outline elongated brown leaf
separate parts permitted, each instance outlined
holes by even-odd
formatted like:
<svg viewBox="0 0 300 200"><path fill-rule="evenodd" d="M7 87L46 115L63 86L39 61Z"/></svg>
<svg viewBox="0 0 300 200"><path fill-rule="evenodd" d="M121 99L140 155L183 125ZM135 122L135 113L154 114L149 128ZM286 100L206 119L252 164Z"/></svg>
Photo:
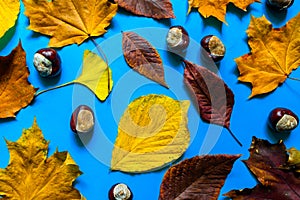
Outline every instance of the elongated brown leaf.
<svg viewBox="0 0 300 200"><path fill-rule="evenodd" d="M148 41L137 34L133 32L123 32L123 38L122 42L123 52L125 59L129 66L135 70L139 73L156 82L166 87L168 87L165 81L164 76L164 71L161 58L157 51Z"/></svg>
<svg viewBox="0 0 300 200"><path fill-rule="evenodd" d="M158 19L171 18L175 18L171 2L168 0L115 0L116 4L117 2L120 7L122 7L128 11L132 12L134 14L153 18Z"/></svg>
<svg viewBox="0 0 300 200"><path fill-rule="evenodd" d="M173 166L168 170L164 176L162 183L160 187L160 200L183 199L195 200L204 199L202 200L211 199L217 199L218 196L227 176L230 172L232 168L234 163L241 155L207 155L205 156L197 156L190 159L185 160L178 164Z"/></svg>

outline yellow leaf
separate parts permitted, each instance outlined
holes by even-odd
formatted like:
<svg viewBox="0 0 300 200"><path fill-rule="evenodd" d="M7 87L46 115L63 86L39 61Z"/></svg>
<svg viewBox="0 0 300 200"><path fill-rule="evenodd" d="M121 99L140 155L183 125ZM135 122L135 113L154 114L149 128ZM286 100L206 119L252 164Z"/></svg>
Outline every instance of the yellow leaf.
<svg viewBox="0 0 300 200"><path fill-rule="evenodd" d="M55 0L23 0L26 9L25 14L30 20L30 24L29 29L47 35L51 36L49 46L56 47L60 47L75 43L80 44L89 37L100 36L106 32L105 28L109 26L111 20L115 15L117 11L117 4L113 4L106 0L75 0L69 1Z"/></svg>
<svg viewBox="0 0 300 200"><path fill-rule="evenodd" d="M112 88L113 84L112 77L112 73L108 66L106 62L101 59L98 55L88 50L87 49L84 53L83 62L83 66L81 75L75 80L72 82L82 84L89 88L90 90L94 92L97 97L102 101L106 99L110 92Z"/></svg>
<svg viewBox="0 0 300 200"><path fill-rule="evenodd" d="M187 114L189 105L189 101L178 101L166 96L151 94L152 95L143 96L131 102L120 120L118 130L118 134L112 154L111 169L127 172L137 173L156 170L177 159L184 153L188 146L190 139L190 135L187 126Z"/></svg>
<svg viewBox="0 0 300 200"><path fill-rule="evenodd" d="M192 8L198 8L198 12L204 17L207 18L211 16L215 17L220 21L226 23L225 18L226 12L226 8L229 3L232 3L237 7L245 11L248 6L254 2L261 2L258 0L242 0L244 1L238 0L217 0L219 1L213 0L204 0L206 1L200 0L188 0L189 6L188 13L190 12Z"/></svg>
<svg viewBox="0 0 300 200"><path fill-rule="evenodd" d="M252 93L250 97L270 92L276 89L279 84L283 83L292 71L297 68L300 64L300 13L295 18L291 19L286 25L281 28L272 28L272 25L264 16L260 18L256 18L252 16L250 24L247 31L248 37L248 43L252 52L235 59L236 64L237 63L240 74L239 80L243 82L248 82L252 84Z"/></svg>
<svg viewBox="0 0 300 200"><path fill-rule="evenodd" d="M0 38L5 34L7 30L14 26L20 10L20 1L18 0L1 0L0 3L0 17L1 21L0 26Z"/></svg>
<svg viewBox="0 0 300 200"><path fill-rule="evenodd" d="M67 199L77 200L84 199L79 192L72 185L75 179L82 173L71 157L68 152L60 152L56 151L51 157L47 158L48 148L49 143L44 138L42 133L35 120L31 128L24 130L22 135L17 142L6 141L10 154L10 158L9 165L4 169L0 169L0 195L6 199L40 199L38 200L47 199Z"/></svg>
<svg viewBox="0 0 300 200"><path fill-rule="evenodd" d="M287 150L289 154L288 162L289 166L292 166L298 174L299 172L300 174L300 151L293 147Z"/></svg>

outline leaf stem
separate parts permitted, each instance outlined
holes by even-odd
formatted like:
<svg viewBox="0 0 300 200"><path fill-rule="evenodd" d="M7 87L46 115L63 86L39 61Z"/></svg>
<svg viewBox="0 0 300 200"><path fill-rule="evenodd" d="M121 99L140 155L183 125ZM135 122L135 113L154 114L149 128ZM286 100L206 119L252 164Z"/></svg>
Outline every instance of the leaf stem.
<svg viewBox="0 0 300 200"><path fill-rule="evenodd" d="M73 81L69 82L53 87L48 89L47 89L39 91L38 90L35 94L35 97L43 93L56 89L61 88L65 86L70 85L76 83Z"/></svg>
<svg viewBox="0 0 300 200"><path fill-rule="evenodd" d="M292 80L299 81L300 81L300 79L298 78L291 77L287 76L287 78Z"/></svg>
<svg viewBox="0 0 300 200"><path fill-rule="evenodd" d="M243 145L242 144L233 133L229 127L226 127L226 128L230 134L238 144L242 147Z"/></svg>

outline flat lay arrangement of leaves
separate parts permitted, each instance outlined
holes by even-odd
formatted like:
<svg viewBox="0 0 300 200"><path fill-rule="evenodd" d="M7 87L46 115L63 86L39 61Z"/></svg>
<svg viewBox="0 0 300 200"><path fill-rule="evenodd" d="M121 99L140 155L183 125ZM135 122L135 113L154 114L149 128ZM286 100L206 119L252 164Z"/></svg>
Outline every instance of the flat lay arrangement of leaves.
<svg viewBox="0 0 300 200"><path fill-rule="evenodd" d="M133 181L144 175L148 177L152 174L162 174L156 186L157 190L140 187L146 190L151 190L152 196L161 200L186 199L218 199L222 198L241 199L300 199L300 153L297 141L286 146L285 141L299 122L298 118L284 111L284 115L279 114L276 119L275 130L265 129L258 133L254 133L249 130L258 123L274 123L271 114L265 122L252 122L246 110L241 109L239 92L218 73L198 60L191 60L185 57L186 53L173 51L166 56L148 37L135 30L126 29L118 19L118 15L125 15L131 24L130 19L145 19L157 22L169 29L173 20L178 20L173 0L75 0L71 1L39 0L5 0L0 3L0 47L2 40L9 40L8 34L16 34L13 30L21 14L27 21L27 31L32 32L31 39L43 37L49 39L48 46L60 52L68 49L72 45L79 49L71 54L82 59L79 75L68 81L58 83L59 79L46 89L39 89L39 85L31 84L34 74L27 56L33 53L26 50L28 39L20 38L18 45L11 49L10 54L0 56L0 120L0 124L18 123L23 128L18 116L42 103L44 93L55 96L58 89L75 84L83 86L93 94L96 102L101 105L92 112L88 110L79 110L76 116L83 113L83 117L74 121L82 123L86 120L93 123L99 119L100 123L111 125L110 117L102 106L109 108L114 90L118 83L115 74L120 75L119 69L124 68L138 76L144 77L154 85L166 91L173 92L166 68L167 59L171 64L181 63L177 70L183 80L174 80L183 85L183 90L189 95L184 100L176 96L162 94L154 89L148 89L147 93L129 101L115 127L111 126L106 134L110 137L114 135L110 152L102 146L97 147L100 152L111 157L105 174L117 183L128 181L119 177L128 175ZM79 179L85 175L93 178L99 171L83 171L77 161L83 159L77 155L73 156L74 149L67 149L61 152L58 145L53 155L48 155L50 141L43 135L42 131L60 138L60 134L38 127L37 122L41 116L37 115L31 128L24 129L17 142L3 138L10 156L7 164L0 169L0 196L4 199L87 199L87 194L76 187L83 179ZM248 28L243 34L250 51L232 58L237 74L232 73L237 83L248 82L252 91L247 103L251 104L255 100L264 101L264 95L268 95L287 80L300 81L298 77L292 74L300 64L300 15L299 13L280 27L275 26L264 14L258 17L251 15ZM186 24L193 12L201 17L197 23L206 23L208 18L219 24L228 26L226 18L230 4L241 13L249 14L251 5L267 3L257 0L233 1L214 1L186 0ZM206 155L199 155L191 145L202 146L193 141L196 134L205 134L205 127L216 125L223 128L230 134L223 136L229 144L233 143L240 149L236 154L226 149ZM113 62L96 40L106 40L106 33L120 27L124 28L117 33L122 35L117 48L111 45L111 49L121 49L124 66L112 67ZM228 188L236 166L245 163L245 168L257 183L253 188ZM79 139L82 134L87 135L91 143L98 130L97 124L89 132L71 134L77 138L76 149L82 151ZM60 128L53 120L54 116L45 113L50 127ZM250 145L249 158L242 160L244 148ZM200 121L197 133L192 132L191 124ZM198 112L197 118L191 117L190 110L193 106ZM248 126L241 130L238 123L248 120ZM277 130L277 125L288 129L293 125L291 129L283 133ZM96 119L87 119L86 112L95 113ZM93 42L95 52L86 48L88 42ZM59 110L56 116L67 115L66 110ZM244 142L251 137L253 142L249 145ZM264 134L264 139L259 139L255 134ZM46 82L52 78L39 78L42 82ZM83 181L85 189L90 187L88 182ZM224 67L221 60L216 67ZM83 55L78 53L83 45ZM20 13L20 6L23 6L24 13ZM135 188L131 187L135 200ZM226 55L234 52L226 50ZM109 199L108 191L103 191ZM106 185L104 177L101 184ZM196 50L187 48L187 52ZM255 113L260 116L267 113ZM234 117L238 114L244 118ZM73 70L71 65L67 70ZM63 60L72 58L62 57ZM204 54L199 44L199 49Z"/></svg>

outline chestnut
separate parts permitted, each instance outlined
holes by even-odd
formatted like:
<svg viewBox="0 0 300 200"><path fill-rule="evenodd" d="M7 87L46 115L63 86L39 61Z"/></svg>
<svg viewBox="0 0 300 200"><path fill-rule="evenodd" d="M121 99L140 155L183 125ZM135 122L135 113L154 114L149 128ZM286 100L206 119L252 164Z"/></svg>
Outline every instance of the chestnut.
<svg viewBox="0 0 300 200"><path fill-rule="evenodd" d="M122 183L117 183L112 186L109 191L109 200L131 200L133 199L133 195L130 189L126 184Z"/></svg>
<svg viewBox="0 0 300 200"><path fill-rule="evenodd" d="M294 0L266 0L266 5L270 8L274 10L279 11L285 10L291 6L294 2Z"/></svg>
<svg viewBox="0 0 300 200"><path fill-rule="evenodd" d="M186 50L190 42L189 36L187 32L182 26L178 25L176 26L171 26L169 29L166 40L167 42L168 49L174 51L182 51Z"/></svg>
<svg viewBox="0 0 300 200"><path fill-rule="evenodd" d="M224 56L226 51L225 47L221 40L216 36L212 35L208 35L202 38L200 43L201 45L208 54L208 56L212 58L215 63L216 61L216 63L223 59Z"/></svg>
<svg viewBox="0 0 300 200"><path fill-rule="evenodd" d="M70 122L70 126L73 132L78 133L87 133L93 130L95 122L95 120L94 113L91 108L86 105L80 105L74 110L71 116Z"/></svg>
<svg viewBox="0 0 300 200"><path fill-rule="evenodd" d="M61 60L59 55L56 50L55 50L51 48L43 48L39 50L34 54L33 62L34 66L38 72L41 77L54 77L60 74L61 70Z"/></svg>
<svg viewBox="0 0 300 200"><path fill-rule="evenodd" d="M279 107L272 110L269 115L268 120L269 127L273 130L277 132L289 132L297 127L299 122L298 116L293 112L290 110L286 108Z"/></svg>

